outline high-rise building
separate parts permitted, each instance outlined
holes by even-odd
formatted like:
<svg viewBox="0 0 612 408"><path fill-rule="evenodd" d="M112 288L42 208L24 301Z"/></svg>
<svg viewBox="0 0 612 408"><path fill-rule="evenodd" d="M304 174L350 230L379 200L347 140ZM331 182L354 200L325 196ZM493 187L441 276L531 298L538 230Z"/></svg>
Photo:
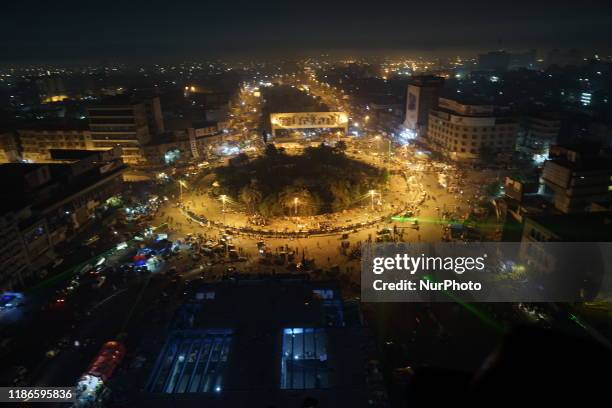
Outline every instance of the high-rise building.
<svg viewBox="0 0 612 408"><path fill-rule="evenodd" d="M510 64L511 58L511 54L504 51L494 51L484 54L478 54L478 65L480 70L493 71L503 71L507 70Z"/></svg>
<svg viewBox="0 0 612 408"><path fill-rule="evenodd" d="M612 161L601 156L597 146L580 145L582 146L552 146L550 152L550 160L545 162L542 176L545 186L545 191L556 208L561 212L568 213L585 211L593 202L603 202L612 200Z"/></svg>
<svg viewBox="0 0 612 408"><path fill-rule="evenodd" d="M144 156L140 148L150 141L153 135L164 128L161 118L161 110L158 97L145 101L137 101L122 95L116 97L108 98L101 103L88 108L89 124L92 140L93 148L101 150L118 146L122 148L124 162L134 164L145 162Z"/></svg>
<svg viewBox="0 0 612 408"><path fill-rule="evenodd" d="M471 161L496 157L510 154L514 151L518 128L518 121L493 105L486 105L440 97L437 109L432 109L429 115L428 132L427 138L434 149L439 151L453 160L464 160Z"/></svg>
<svg viewBox="0 0 612 408"><path fill-rule="evenodd" d="M410 131L414 132L415 136L420 136L425 137L427 132L428 119L429 111L437 106L440 89L444 86L444 80L442 77L430 76L418 76L413 78L407 89L406 108L404 126Z"/></svg>

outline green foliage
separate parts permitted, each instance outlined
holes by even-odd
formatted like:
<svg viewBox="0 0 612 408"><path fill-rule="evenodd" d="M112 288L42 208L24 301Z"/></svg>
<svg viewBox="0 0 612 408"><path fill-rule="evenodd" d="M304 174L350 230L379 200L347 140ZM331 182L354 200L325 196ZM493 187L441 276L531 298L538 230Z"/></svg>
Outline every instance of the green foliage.
<svg viewBox="0 0 612 408"><path fill-rule="evenodd" d="M250 184L242 187L239 193L239 199L246 205L248 212L254 212L257 207L262 201L262 193L260 189L254 184Z"/></svg>
<svg viewBox="0 0 612 408"><path fill-rule="evenodd" d="M225 167L216 169L216 175L223 192L244 203L249 212L260 212L263 216L295 215L295 199L298 198L298 215L309 215L342 210L360 202L371 188L377 188L386 178L385 172L360 161L353 160L345 156L341 150L323 145L308 148L300 155L289 155L269 144L264 155L238 167Z"/></svg>

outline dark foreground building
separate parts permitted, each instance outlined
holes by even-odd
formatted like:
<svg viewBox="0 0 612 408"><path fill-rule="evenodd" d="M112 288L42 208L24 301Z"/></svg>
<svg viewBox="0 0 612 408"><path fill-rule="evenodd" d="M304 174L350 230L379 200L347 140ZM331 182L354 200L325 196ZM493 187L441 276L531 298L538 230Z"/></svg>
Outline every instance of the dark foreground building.
<svg viewBox="0 0 612 408"><path fill-rule="evenodd" d="M96 212L111 197L119 193L123 187L123 172L127 169L120 157L120 150L111 149L106 151L52 150L51 154L54 159L62 162L48 163L9 163L0 166L0 178L3 184L0 193L0 289L19 289L28 286L29 281L44 277L48 265L58 258L54 248L73 238L81 229L95 218Z"/></svg>
<svg viewBox="0 0 612 408"><path fill-rule="evenodd" d="M291 277L244 278L193 287L188 294L189 299L179 310L157 359L150 367L148 378L141 391L130 399L132 406L165 407L253 407L367 406L369 392L366 379L366 369L368 361L367 338L357 303L343 302L337 284L330 282L313 282L295 275Z"/></svg>

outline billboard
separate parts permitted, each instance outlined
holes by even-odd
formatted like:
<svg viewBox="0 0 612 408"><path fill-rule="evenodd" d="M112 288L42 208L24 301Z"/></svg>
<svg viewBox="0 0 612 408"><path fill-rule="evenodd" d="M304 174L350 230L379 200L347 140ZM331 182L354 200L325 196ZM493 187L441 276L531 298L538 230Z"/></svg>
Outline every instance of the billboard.
<svg viewBox="0 0 612 408"><path fill-rule="evenodd" d="M297 112L293 113L274 113L270 114L270 120L273 136L277 129L297 129L320 128L341 128L348 129L348 115L344 112Z"/></svg>

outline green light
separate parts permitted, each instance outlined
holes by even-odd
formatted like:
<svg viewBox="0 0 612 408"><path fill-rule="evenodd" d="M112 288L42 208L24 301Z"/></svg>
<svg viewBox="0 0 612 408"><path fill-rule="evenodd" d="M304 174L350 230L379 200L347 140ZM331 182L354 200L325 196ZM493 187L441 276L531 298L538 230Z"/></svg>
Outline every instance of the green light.
<svg viewBox="0 0 612 408"><path fill-rule="evenodd" d="M473 305L466 302L460 299L456 296L446 290L442 290L446 295L455 302L462 306L467 310L478 318L486 324L494 329L499 332L504 332L505 330L504 326L499 323L492 318L487 314L477 308ZM435 282L435 279L429 275L423 276L426 280Z"/></svg>
<svg viewBox="0 0 612 408"><path fill-rule="evenodd" d="M575 315L570 313L570 320L571 320L577 324L584 329L586 329L586 327L582 321Z"/></svg>

